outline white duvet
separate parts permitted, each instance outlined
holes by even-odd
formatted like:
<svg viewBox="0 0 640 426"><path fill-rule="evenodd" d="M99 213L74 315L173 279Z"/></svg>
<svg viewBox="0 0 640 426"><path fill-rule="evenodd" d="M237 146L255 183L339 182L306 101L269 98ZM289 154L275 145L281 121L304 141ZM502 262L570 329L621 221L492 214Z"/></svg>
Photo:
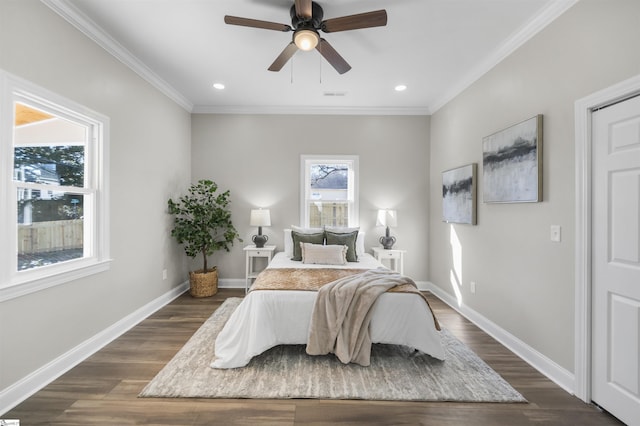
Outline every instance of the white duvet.
<svg viewBox="0 0 640 426"><path fill-rule="evenodd" d="M306 344L311 316L317 292L309 291L260 290L249 292L222 329L215 341L215 358L210 366L214 368L234 368L246 366L253 357L272 347L283 344ZM433 317L425 301L417 295L405 293L383 293L374 304L370 328L372 343L397 344L412 347L439 359L445 359L439 333L436 329ZM326 268L326 265L310 265L289 260L284 253L277 253L268 268ZM370 255L359 255L360 262L348 264L343 268L374 269L382 265Z"/></svg>

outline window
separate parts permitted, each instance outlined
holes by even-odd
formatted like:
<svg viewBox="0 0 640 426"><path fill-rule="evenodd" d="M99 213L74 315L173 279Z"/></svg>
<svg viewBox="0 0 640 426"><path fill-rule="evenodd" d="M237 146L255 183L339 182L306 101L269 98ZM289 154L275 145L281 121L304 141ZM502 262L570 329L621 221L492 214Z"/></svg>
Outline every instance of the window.
<svg viewBox="0 0 640 426"><path fill-rule="evenodd" d="M358 226L358 156L301 156L301 225L307 227L321 227L326 225L335 226Z"/></svg>
<svg viewBox="0 0 640 426"><path fill-rule="evenodd" d="M0 300L51 286L106 269L108 256L107 223L106 163L105 150L108 119L75 103L1 71L2 87L0 113L1 128L0 141L2 168L0 196L7 201L0 212L0 229L7 238L0 251Z"/></svg>

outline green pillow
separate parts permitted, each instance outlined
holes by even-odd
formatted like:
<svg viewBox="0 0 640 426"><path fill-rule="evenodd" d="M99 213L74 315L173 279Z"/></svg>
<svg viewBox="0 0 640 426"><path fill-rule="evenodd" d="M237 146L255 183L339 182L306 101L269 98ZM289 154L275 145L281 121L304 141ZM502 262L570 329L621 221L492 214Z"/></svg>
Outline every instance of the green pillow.
<svg viewBox="0 0 640 426"><path fill-rule="evenodd" d="M324 233L317 233L307 234L293 231L291 232L293 243L293 255L292 260L297 261L302 261L302 253L300 243L324 244Z"/></svg>
<svg viewBox="0 0 640 426"><path fill-rule="evenodd" d="M348 248L346 258L348 262L357 262L358 260L356 249L356 243L358 232L357 230L349 233L337 233L325 231L326 245L346 245Z"/></svg>

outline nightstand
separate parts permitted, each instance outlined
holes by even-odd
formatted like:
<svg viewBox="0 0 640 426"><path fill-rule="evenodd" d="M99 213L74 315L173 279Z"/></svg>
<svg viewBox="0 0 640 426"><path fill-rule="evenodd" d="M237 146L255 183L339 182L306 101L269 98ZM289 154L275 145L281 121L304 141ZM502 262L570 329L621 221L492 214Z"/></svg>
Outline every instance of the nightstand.
<svg viewBox="0 0 640 426"><path fill-rule="evenodd" d="M373 254L376 259L384 264L384 259L389 259L390 269L401 274L404 274L404 265L403 267L404 259L404 255L406 252L406 250L392 249L385 249L381 247L373 247Z"/></svg>
<svg viewBox="0 0 640 426"><path fill-rule="evenodd" d="M261 271L255 269L254 260L257 258L266 258L268 266L273 256L276 246L274 245L266 245L261 248L257 248L254 244L244 247L246 259L245 293L247 293L252 279L256 278Z"/></svg>

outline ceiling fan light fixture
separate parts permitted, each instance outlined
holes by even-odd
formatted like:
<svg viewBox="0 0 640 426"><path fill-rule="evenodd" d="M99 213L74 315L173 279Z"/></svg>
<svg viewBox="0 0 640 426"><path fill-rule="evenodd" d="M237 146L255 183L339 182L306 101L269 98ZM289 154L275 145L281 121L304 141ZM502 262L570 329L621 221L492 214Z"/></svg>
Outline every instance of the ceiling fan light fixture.
<svg viewBox="0 0 640 426"><path fill-rule="evenodd" d="M309 51L315 49L319 42L319 36L316 31L308 29L303 29L295 32L294 37L294 42L297 47L301 50L305 51Z"/></svg>

